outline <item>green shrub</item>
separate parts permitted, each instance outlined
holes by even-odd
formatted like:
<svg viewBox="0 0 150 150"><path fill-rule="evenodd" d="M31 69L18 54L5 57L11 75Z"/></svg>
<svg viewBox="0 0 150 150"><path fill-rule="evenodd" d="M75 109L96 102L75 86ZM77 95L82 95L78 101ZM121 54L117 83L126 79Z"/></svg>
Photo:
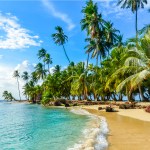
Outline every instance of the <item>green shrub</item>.
<svg viewBox="0 0 150 150"><path fill-rule="evenodd" d="M47 91L43 94L41 103L44 105L48 104L51 100L52 102L52 94L48 91Z"/></svg>

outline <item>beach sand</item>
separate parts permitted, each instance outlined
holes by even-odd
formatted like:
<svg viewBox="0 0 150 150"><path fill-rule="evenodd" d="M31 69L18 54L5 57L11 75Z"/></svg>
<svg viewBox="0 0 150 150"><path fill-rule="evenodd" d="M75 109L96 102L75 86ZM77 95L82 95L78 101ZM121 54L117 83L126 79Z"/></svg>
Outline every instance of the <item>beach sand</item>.
<svg viewBox="0 0 150 150"><path fill-rule="evenodd" d="M83 106L82 108L87 110L89 112L96 115L103 116L106 118L108 124L109 130L108 139L109 145L108 150L146 150L150 149L150 114L145 112L143 109L136 109L130 110L132 109L126 110L120 110L119 108L119 112L115 112L111 113L103 111L98 111L98 106Z"/></svg>

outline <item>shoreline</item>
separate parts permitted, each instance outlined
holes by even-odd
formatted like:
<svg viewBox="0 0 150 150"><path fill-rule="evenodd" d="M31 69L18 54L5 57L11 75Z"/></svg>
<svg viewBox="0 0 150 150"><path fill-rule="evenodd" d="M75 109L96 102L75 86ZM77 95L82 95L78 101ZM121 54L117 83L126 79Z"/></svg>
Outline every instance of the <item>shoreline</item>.
<svg viewBox="0 0 150 150"><path fill-rule="evenodd" d="M90 113L91 113L95 115L105 117L108 125L109 131L107 139L109 144L108 149L109 150L145 150L149 149L150 145L150 119L150 114L148 113L144 112L144 110L142 109L124 110L119 111L121 112L113 112L111 113L102 111L98 111L97 107L93 106L83 106L82 109L84 109ZM148 116L140 119L141 115L146 115L148 114ZM143 110L143 114L139 115L142 111ZM149 119L146 118L149 116Z"/></svg>
<svg viewBox="0 0 150 150"><path fill-rule="evenodd" d="M145 110L143 109L119 109L118 106L113 106L115 105L111 106L117 111L115 112L109 112L111 113L115 113L119 115L135 119L139 119L138 120L150 122L150 113L145 112ZM92 105L88 106L82 106L82 109L87 109L98 110L99 105ZM105 109L101 110L97 111L99 112L105 112ZM102 108L105 108L109 105L100 105L104 107ZM150 106L150 103L149 104Z"/></svg>
<svg viewBox="0 0 150 150"><path fill-rule="evenodd" d="M107 150L145 150L149 149L150 145L150 113L146 113L144 109L118 109L118 106L112 106L112 107L119 112L107 112L106 113L104 109L98 111L98 107L102 106L104 108L109 105L83 105L81 106L77 106L69 107L66 109L70 110L74 109L76 110L80 109L81 110L86 110L83 115L88 115L90 114L99 117L99 118L104 117L106 120L108 128L109 131L105 134L103 135L107 135L106 138L107 141L105 143L108 145ZM92 146L95 142L93 138L91 137L95 137L97 134L96 132L91 136L90 140L88 139L84 146L84 147L88 147L92 148L89 150L94 150ZM48 106L51 108L61 108L65 109L66 107L62 106ZM97 123L95 124L95 126L93 122L90 126L99 129ZM78 113L83 113L82 111ZM102 144L100 140L100 144Z"/></svg>
<svg viewBox="0 0 150 150"><path fill-rule="evenodd" d="M99 116L89 112L87 110L83 109L80 107L76 107L74 108L70 108L69 111L78 115L81 115L88 116L89 119L83 131L82 132L82 140L76 143L75 144L70 150L103 150L107 148L108 146L107 136L108 132L108 128L107 123L105 117Z"/></svg>

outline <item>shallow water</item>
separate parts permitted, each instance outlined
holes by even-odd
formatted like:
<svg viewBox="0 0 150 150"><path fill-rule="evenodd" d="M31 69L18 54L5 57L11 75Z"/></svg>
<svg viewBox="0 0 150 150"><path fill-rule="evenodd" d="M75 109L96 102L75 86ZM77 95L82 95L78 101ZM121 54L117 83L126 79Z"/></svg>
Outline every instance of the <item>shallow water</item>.
<svg viewBox="0 0 150 150"><path fill-rule="evenodd" d="M45 108L39 105L35 105L15 103L0 102L0 150L66 150L71 147L81 139L82 139L82 132L85 128L86 125L89 121L89 117L84 115L80 115L69 112L69 110L63 109Z"/></svg>
<svg viewBox="0 0 150 150"><path fill-rule="evenodd" d="M82 136L83 139L81 141L81 139L70 148L67 150L106 150L108 147L107 136L108 132L109 132L107 123L105 118L101 116L99 116L92 114L85 110L79 108L77 109L71 109L71 112L82 115L87 115L90 119L86 124L86 126L82 132L83 133Z"/></svg>

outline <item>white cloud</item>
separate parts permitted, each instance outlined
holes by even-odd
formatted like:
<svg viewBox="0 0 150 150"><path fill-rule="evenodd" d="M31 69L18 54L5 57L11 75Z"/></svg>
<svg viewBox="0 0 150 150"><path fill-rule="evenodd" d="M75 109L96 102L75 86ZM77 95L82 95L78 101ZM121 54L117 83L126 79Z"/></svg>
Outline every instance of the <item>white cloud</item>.
<svg viewBox="0 0 150 150"><path fill-rule="evenodd" d="M55 67L53 65L51 68L50 66L50 70L49 68L51 74L55 73L54 72Z"/></svg>
<svg viewBox="0 0 150 150"><path fill-rule="evenodd" d="M124 10L119 7L121 6L117 6L117 1L115 0L99 0L97 1L101 8L104 8L102 9L101 10L102 14L106 16L111 15L109 14L114 14L114 17L119 18L123 15L125 15L124 12Z"/></svg>
<svg viewBox="0 0 150 150"><path fill-rule="evenodd" d="M31 46L40 46L40 45L42 41L40 41L38 36L36 35L34 36L30 35L31 33L30 31L22 27L21 26L18 22L19 22L18 18L16 16L12 16L10 13L4 14L0 13L0 31L5 32L5 35L0 36L0 48L3 49L18 49L27 48Z"/></svg>
<svg viewBox="0 0 150 150"><path fill-rule="evenodd" d="M111 14L113 14L115 18L120 18L124 16L125 16L129 19L127 20L131 19L132 13L130 9L126 9L126 10L121 8L121 6L117 6L117 4L118 0L94 0L102 7L100 8L104 8L101 10L102 14L105 14L103 15L107 16ZM146 1L148 2L147 5L145 5L146 10L148 8L150 8L150 0Z"/></svg>
<svg viewBox="0 0 150 150"><path fill-rule="evenodd" d="M145 9L146 8L150 9L150 0L147 0L147 5L145 5Z"/></svg>
<svg viewBox="0 0 150 150"><path fill-rule="evenodd" d="M31 73L34 69L34 64L30 64L28 60L24 60L21 64L18 64L15 68L15 70L17 70L21 73L23 73L24 71L28 71L26 72Z"/></svg>
<svg viewBox="0 0 150 150"><path fill-rule="evenodd" d="M60 10L56 10L56 9L52 3L50 1L46 0L41 0L43 4L50 12L53 16L60 19L68 25L68 30L72 30L75 26L75 25L72 21L67 14L64 13L59 11Z"/></svg>
<svg viewBox="0 0 150 150"><path fill-rule="evenodd" d="M30 74L33 70L34 66L27 61L29 60L25 60L20 64L19 64L15 67L9 66L5 64L4 66L4 64L0 64L0 73L1 71L0 78L0 99L3 99L2 96L3 91L6 90L12 93L13 96L17 99L19 99L18 91L17 86L17 82L15 78L13 78L13 72L16 70L18 70L20 74L20 75L25 71L26 71ZM20 85L21 95L22 99L26 99L25 98L22 93L23 92L22 87L23 87L25 83L20 77L19 81Z"/></svg>

